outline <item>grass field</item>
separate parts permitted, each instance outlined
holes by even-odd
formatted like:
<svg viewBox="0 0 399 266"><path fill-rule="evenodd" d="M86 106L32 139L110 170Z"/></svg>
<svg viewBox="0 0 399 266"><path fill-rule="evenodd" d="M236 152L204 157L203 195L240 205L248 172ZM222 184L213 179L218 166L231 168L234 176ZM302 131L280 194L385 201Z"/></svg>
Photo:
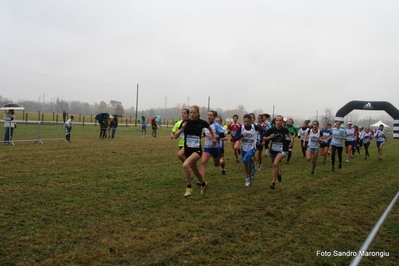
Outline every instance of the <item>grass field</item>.
<svg viewBox="0 0 399 266"><path fill-rule="evenodd" d="M251 188L245 189L242 164L236 164L229 146L226 150L227 175L222 176L220 169L208 163L207 180L209 184L206 196L201 197L199 188L195 187L191 198L184 199L185 182L180 161L176 158L177 142L169 138L170 128L159 129L157 138L142 138L139 127L118 127L115 140L99 140L99 128L92 126L74 126L70 143L54 140L44 141L44 145L27 142L16 142L16 146L1 145L0 204L0 265L233 265L348 265L353 257L334 256L334 251L357 251L377 221L399 189L398 174L399 168L398 159L399 141L390 138L385 147L383 160L378 161L375 143L371 144L371 158L367 160L358 155L340 170L332 173L330 164L322 165L320 159L314 175L310 175L311 165L301 156L299 144L295 144L293 157L289 165L282 164L283 182L276 185L276 190L270 190L271 168L269 158L264 160L262 171L258 172ZM399 265L399 207L397 202L368 250L390 252L386 257L364 257L361 265ZM14 139L36 135L36 126L18 125ZM42 125L42 132L44 136L62 137L60 126ZM331 256L317 256L317 250L331 252Z"/></svg>

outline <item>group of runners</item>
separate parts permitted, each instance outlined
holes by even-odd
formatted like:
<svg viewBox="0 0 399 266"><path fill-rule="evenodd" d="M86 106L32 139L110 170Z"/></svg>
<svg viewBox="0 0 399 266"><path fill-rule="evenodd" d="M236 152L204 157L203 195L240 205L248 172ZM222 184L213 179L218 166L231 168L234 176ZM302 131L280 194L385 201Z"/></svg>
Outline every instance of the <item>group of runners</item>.
<svg viewBox="0 0 399 266"><path fill-rule="evenodd" d="M286 158L286 164L290 162L292 151L296 137L300 139L303 156L309 161L312 161L311 174L314 174L319 151L323 159L323 164L326 164L327 154L331 154L332 171L335 171L336 154L338 158L338 168L342 169L342 154L344 146L347 154L346 163L354 156L356 150L360 155L360 147L364 147L365 151L364 159L370 157L368 149L371 139L375 136L380 160L382 156L382 148L387 138L382 124L374 134L368 129L360 129L348 122L345 129L341 126L341 122L337 121L334 126L327 124L320 130L319 122L315 120L309 126L310 120L305 120L299 131L291 118L285 119L281 115L277 115L272 121L269 114L258 115L256 121L253 113L243 115L243 124L238 122L239 117L234 115L231 123L227 126L223 126L222 119L215 111L208 111L206 120L202 120L200 116L199 107L195 105L187 109L183 109L181 115L182 119L175 124L172 130L171 139L179 139L179 150L177 154L182 163L187 185L184 195L186 198L193 193L192 182L194 176L198 178L197 185L201 187L200 194L205 196L207 185L205 180L207 164L212 156L214 166L222 168L222 174L226 174L224 155L224 142L229 139L234 152L236 163L242 162L244 166L245 180L245 187L251 187L256 171L262 170L263 150L265 150L264 157L271 157L272 167L272 177L270 188L275 190L276 182L283 181L279 164ZM201 138L206 138L202 149ZM197 163L201 158L201 166L199 170Z"/></svg>

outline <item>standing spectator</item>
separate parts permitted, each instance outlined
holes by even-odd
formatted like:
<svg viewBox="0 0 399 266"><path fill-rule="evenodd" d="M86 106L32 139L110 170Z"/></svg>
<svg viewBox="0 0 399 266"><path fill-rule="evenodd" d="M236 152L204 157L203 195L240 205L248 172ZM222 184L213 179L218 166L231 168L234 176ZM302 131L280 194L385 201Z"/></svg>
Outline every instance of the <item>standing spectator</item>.
<svg viewBox="0 0 399 266"><path fill-rule="evenodd" d="M146 130L147 126L146 119L144 116L141 117L142 121L141 123L142 127L142 133L145 133L146 135Z"/></svg>
<svg viewBox="0 0 399 266"><path fill-rule="evenodd" d="M66 137L66 141L68 142L72 141L70 139L72 127L73 125L73 121L74 117L75 116L71 115L70 119L68 119L65 123Z"/></svg>
<svg viewBox="0 0 399 266"><path fill-rule="evenodd" d="M152 137L156 138L157 129L158 127L157 122L155 118L152 118L151 123L152 133Z"/></svg>
<svg viewBox="0 0 399 266"><path fill-rule="evenodd" d="M62 115L63 117L63 121L65 124L66 120L67 114L65 110L64 110Z"/></svg>
<svg viewBox="0 0 399 266"><path fill-rule="evenodd" d="M16 126L14 121L15 117L14 110L8 110L4 115L4 121L5 131L4 140L4 144L10 144L8 143L12 141L12 139L14 129Z"/></svg>
<svg viewBox="0 0 399 266"><path fill-rule="evenodd" d="M115 135L116 129L118 126L118 118L116 117L115 116L111 122L110 121L110 125L112 132L112 139L115 139Z"/></svg>
<svg viewBox="0 0 399 266"><path fill-rule="evenodd" d="M103 114L99 120L100 128L100 138L104 139L105 137L106 139L106 130L108 126L108 120L105 114Z"/></svg>

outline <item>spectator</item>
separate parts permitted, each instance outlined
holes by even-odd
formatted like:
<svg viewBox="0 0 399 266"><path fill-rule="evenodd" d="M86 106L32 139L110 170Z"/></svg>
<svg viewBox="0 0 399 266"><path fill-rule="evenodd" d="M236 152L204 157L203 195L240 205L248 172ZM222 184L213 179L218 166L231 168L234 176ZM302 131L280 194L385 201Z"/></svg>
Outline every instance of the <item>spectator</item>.
<svg viewBox="0 0 399 266"><path fill-rule="evenodd" d="M9 144L12 140L13 133L14 129L16 126L14 119L15 119L14 110L8 110L4 115L4 121L5 131L4 140L4 144Z"/></svg>
<svg viewBox="0 0 399 266"><path fill-rule="evenodd" d="M71 115L70 119L68 119L65 123L66 137L66 141L69 142L70 142L70 138L73 122L74 116Z"/></svg>
<svg viewBox="0 0 399 266"><path fill-rule="evenodd" d="M111 120L110 125L112 132L112 139L115 139L115 135L116 129L118 126L118 119L119 118L115 117Z"/></svg>

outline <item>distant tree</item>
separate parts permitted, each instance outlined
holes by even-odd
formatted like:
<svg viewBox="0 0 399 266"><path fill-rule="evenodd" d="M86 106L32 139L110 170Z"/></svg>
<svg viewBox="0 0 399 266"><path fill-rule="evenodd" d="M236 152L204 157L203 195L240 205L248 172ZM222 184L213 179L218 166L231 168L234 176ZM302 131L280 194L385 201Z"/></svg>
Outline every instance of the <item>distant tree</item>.
<svg viewBox="0 0 399 266"><path fill-rule="evenodd" d="M120 101L112 100L109 102L109 106L112 108L114 108L119 105L123 105L122 104Z"/></svg>
<svg viewBox="0 0 399 266"><path fill-rule="evenodd" d="M331 108L326 108L324 112L324 116L323 117L324 123L328 123L333 124L333 122L334 118L333 113Z"/></svg>
<svg viewBox="0 0 399 266"><path fill-rule="evenodd" d="M60 113L64 111L68 111L69 105L68 103L61 99L61 100L57 97L54 104L55 112L56 112Z"/></svg>
<svg viewBox="0 0 399 266"><path fill-rule="evenodd" d="M102 112L106 111L107 107L107 105L105 101L101 101L98 105L98 109L101 113L102 110Z"/></svg>
<svg viewBox="0 0 399 266"><path fill-rule="evenodd" d="M124 109L123 105L119 102L114 108L116 114L118 114L123 115L124 113Z"/></svg>
<svg viewBox="0 0 399 266"><path fill-rule="evenodd" d="M257 109L252 112L256 115L256 116L260 114L263 114L263 110L261 109Z"/></svg>

